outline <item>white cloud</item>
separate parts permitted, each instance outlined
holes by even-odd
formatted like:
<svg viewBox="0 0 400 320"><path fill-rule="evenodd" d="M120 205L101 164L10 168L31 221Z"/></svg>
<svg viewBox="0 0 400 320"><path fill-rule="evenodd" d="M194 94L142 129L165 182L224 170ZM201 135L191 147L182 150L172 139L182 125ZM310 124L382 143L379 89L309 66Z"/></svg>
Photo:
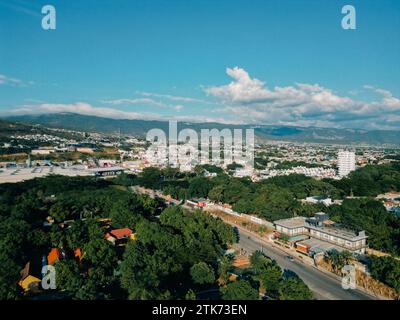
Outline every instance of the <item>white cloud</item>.
<svg viewBox="0 0 400 320"><path fill-rule="evenodd" d="M149 105L159 107L166 107L166 104L149 98L137 98L133 99L121 99L107 100L103 100L102 102L107 104L118 105Z"/></svg>
<svg viewBox="0 0 400 320"><path fill-rule="evenodd" d="M188 97L178 96L166 94L162 94L147 92L136 92L139 94L143 96L150 97L162 98L167 99L172 101L185 102L204 102L204 100Z"/></svg>
<svg viewBox="0 0 400 320"><path fill-rule="evenodd" d="M185 108L184 107L183 105L177 105L173 108L177 111L180 111Z"/></svg>
<svg viewBox="0 0 400 320"><path fill-rule="evenodd" d="M20 86L25 86L32 85L35 83L32 81L24 81L20 79L6 76L7 75L0 74L0 85Z"/></svg>
<svg viewBox="0 0 400 320"><path fill-rule="evenodd" d="M9 114L33 114L56 113L61 113L65 112L72 113L76 113L86 115L91 115L103 117L107 117L117 119L151 119L159 116L155 114L140 113L134 112L128 112L110 108L95 107L90 104L82 102L75 103L69 104L64 104L44 103L36 105L27 105L17 108L9 112Z"/></svg>
<svg viewBox="0 0 400 320"><path fill-rule="evenodd" d="M392 95L392 93L386 90L367 86L365 88L373 90L381 96L380 100L369 102L365 102L336 94L333 90L323 87L318 84L297 83L292 86L268 88L264 82L255 78L251 78L247 71L238 67L225 69L227 74L233 79L229 84L205 88L206 93L225 104L224 112L249 123L276 123L298 125L320 125L332 127L345 127L354 125L358 127L377 127L381 126L387 128L388 124L394 129L400 129L400 122L391 121L391 117L400 114L400 100ZM374 124L370 123L372 118Z"/></svg>
<svg viewBox="0 0 400 320"><path fill-rule="evenodd" d="M110 105L106 107L99 107L83 102L67 104L56 104L31 101L36 104L26 105L13 110L12 114L69 112L113 118L125 119L166 120L173 119L181 121L230 123L237 124L268 124L371 129L395 129L400 130L400 99L387 90L368 85L363 88L367 90L372 90L378 97L368 102L360 100L355 96L351 98L337 93L332 90L316 83L312 84L298 82L288 86L276 86L270 89L264 81L251 77L247 71L238 67L226 68L226 72L232 79L228 84L208 87L204 89L208 96L215 99L202 100L193 98L145 92L137 92L138 96L130 98L101 101ZM133 112L116 109L122 105L144 105L162 108L162 114L169 112L169 116L139 111ZM25 81L0 75L0 84L7 84L18 85ZM191 113L189 107L193 107L192 102L196 103L197 110Z"/></svg>
<svg viewBox="0 0 400 320"><path fill-rule="evenodd" d="M25 105L2 114L6 116L15 115L38 114L65 113L72 113L116 119L131 119L154 120L166 121L171 120L194 122L208 122L231 123L236 123L231 121L227 121L222 117L210 117L202 115L190 116L181 115L179 116L166 116L154 113L142 112L131 112L123 111L112 108L96 107L84 102L76 102L78 103L64 104L44 103L32 105ZM179 105L176 105L177 110L182 110L183 106Z"/></svg>
<svg viewBox="0 0 400 320"><path fill-rule="evenodd" d="M31 3L27 3L23 1L18 1L14 0L14 3L5 2L0 1L0 6L4 6L16 12L26 14L35 17L41 18L40 9L35 4L36 8L32 7Z"/></svg>

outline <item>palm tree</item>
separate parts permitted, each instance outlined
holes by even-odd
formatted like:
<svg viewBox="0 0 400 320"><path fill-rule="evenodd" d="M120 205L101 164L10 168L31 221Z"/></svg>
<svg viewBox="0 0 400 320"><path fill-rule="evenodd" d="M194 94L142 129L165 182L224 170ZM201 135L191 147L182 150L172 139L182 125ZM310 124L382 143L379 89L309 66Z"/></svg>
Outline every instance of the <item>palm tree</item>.
<svg viewBox="0 0 400 320"><path fill-rule="evenodd" d="M350 260L352 259L352 255L349 251L345 251L339 252L337 250L333 249L326 252L325 253L324 257L325 261L331 264L333 269L335 273L338 273L345 265L349 264Z"/></svg>

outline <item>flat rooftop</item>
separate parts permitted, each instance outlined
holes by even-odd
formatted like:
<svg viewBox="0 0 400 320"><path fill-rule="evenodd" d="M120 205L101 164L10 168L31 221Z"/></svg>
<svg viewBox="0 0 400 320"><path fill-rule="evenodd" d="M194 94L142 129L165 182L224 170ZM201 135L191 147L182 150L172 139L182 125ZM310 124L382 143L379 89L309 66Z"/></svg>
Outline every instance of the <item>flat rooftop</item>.
<svg viewBox="0 0 400 320"><path fill-rule="evenodd" d="M89 168L88 171L91 172L108 172L121 171L125 171L129 169L122 167L114 166L112 167L107 167Z"/></svg>
<svg viewBox="0 0 400 320"><path fill-rule="evenodd" d="M346 229L335 226L315 226L307 224L307 226L305 227L318 231L323 232L327 234L354 241L360 240L368 238L368 236L364 234L365 235L359 235L359 233Z"/></svg>
<svg viewBox="0 0 400 320"><path fill-rule="evenodd" d="M42 167L22 168L0 168L0 183L15 183L36 178L44 177L51 174L58 175L71 176L86 176L93 175L93 173L85 169L84 166L59 167L53 166L40 166Z"/></svg>
<svg viewBox="0 0 400 320"><path fill-rule="evenodd" d="M356 241L368 238L368 236L362 233L361 234L351 230L345 229L339 226L332 224L331 220L326 220L327 224L323 224L320 226L316 226L307 222L307 218L303 217L295 217L293 218L283 219L275 221L274 220L274 224L290 229L300 228L303 227L317 231L348 240L352 241Z"/></svg>
<svg viewBox="0 0 400 320"><path fill-rule="evenodd" d="M293 228L298 228L306 226L306 218L304 217L293 217L295 218L282 219L274 221L274 224L288 228L292 229Z"/></svg>

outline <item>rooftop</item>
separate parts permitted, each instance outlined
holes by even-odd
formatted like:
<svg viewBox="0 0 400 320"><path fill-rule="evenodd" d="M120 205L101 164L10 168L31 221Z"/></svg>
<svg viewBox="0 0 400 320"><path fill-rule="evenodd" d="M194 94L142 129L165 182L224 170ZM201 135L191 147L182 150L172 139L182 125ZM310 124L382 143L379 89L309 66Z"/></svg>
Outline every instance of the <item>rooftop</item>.
<svg viewBox="0 0 400 320"><path fill-rule="evenodd" d="M311 250L317 252L324 252L335 249L339 252L344 250L342 248L334 245L330 243L313 238L308 239L297 243L298 245L302 245L307 247Z"/></svg>
<svg viewBox="0 0 400 320"><path fill-rule="evenodd" d="M128 228L124 228L120 229L115 229L111 231L110 230L110 235L114 236L117 239L121 239L129 237L132 233L132 230Z"/></svg>
<svg viewBox="0 0 400 320"><path fill-rule="evenodd" d="M306 224L306 218L304 217L293 217L295 218L282 219L275 221L274 220L274 224L282 226L288 228L292 229L293 228L297 228L304 227Z"/></svg>
<svg viewBox="0 0 400 320"><path fill-rule="evenodd" d="M85 170L83 166L59 167L55 166L40 166L42 167L22 168L12 168L0 169L0 183L14 183L31 179L43 177L52 174L68 176L84 176L92 174L86 170Z"/></svg>
<svg viewBox="0 0 400 320"><path fill-rule="evenodd" d="M353 241L355 241L365 239L369 237L362 231L357 233L357 232L332 225L326 226L328 225L316 226L308 224L307 223L306 227L314 230L319 231L335 236Z"/></svg>
<svg viewBox="0 0 400 320"><path fill-rule="evenodd" d="M345 239L349 240L354 241L360 240L368 238L364 231L358 232L358 233L352 230L349 230L336 225L330 220L326 220L319 225L310 223L306 220L311 220L314 218L296 217L293 218L283 219L275 221L274 220L274 224L290 229L305 227L314 230L318 231ZM322 213L317 213L317 215L322 215ZM317 219L314 219L317 224Z"/></svg>

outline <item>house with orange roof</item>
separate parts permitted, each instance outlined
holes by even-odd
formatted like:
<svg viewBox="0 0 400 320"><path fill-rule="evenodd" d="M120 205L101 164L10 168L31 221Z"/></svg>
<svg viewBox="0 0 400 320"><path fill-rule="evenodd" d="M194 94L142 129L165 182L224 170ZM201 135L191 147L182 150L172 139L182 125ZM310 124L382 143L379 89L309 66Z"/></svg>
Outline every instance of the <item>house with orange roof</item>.
<svg viewBox="0 0 400 320"><path fill-rule="evenodd" d="M48 265L52 265L58 261L59 261L61 256L61 252L60 249L56 248L52 248L49 253L47 257L47 261Z"/></svg>
<svg viewBox="0 0 400 320"><path fill-rule="evenodd" d="M74 257L80 262L82 261L84 257L84 252L83 254L80 248L76 248L74 251Z"/></svg>
<svg viewBox="0 0 400 320"><path fill-rule="evenodd" d="M108 232L105 236L108 241L109 241L114 245L124 245L129 240L127 239L132 239L133 231L129 228L121 228L119 229L114 229Z"/></svg>

